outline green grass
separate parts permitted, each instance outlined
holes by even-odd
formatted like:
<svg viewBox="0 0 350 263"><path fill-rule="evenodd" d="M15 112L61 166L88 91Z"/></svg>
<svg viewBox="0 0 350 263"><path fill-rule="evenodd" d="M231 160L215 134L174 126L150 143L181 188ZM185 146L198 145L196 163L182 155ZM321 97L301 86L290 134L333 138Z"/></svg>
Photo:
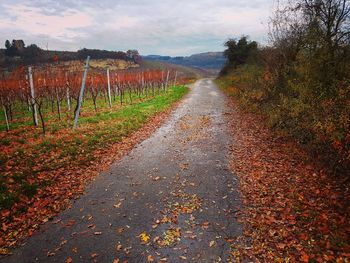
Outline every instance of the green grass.
<svg viewBox="0 0 350 263"><path fill-rule="evenodd" d="M61 101L61 121L58 119L57 106L55 102L53 112L50 101L44 101L43 106L43 114L46 126L48 131L54 133L58 132L63 128L67 128L72 126L76 101L72 100L71 103L71 110L68 112L66 99ZM83 102L81 111L83 115L87 113L90 115L96 115L87 119L86 122L94 123L98 123L100 119L108 120L114 117L110 112L108 102L101 96L97 98L97 112L95 112L93 101L90 97L86 97ZM12 131L17 129L20 134L25 127L33 125L32 114L28 109L27 105L16 101L13 108L13 121L10 121L10 130ZM112 111L117 112L119 109L129 105L137 105L140 100L152 100L151 93L153 92L149 92L148 97L143 96L139 97L136 93L131 93L131 100L128 92L125 92L123 99L123 105L120 105L120 97L118 96L112 99ZM6 125L4 112L2 106L0 109L0 132L6 131ZM159 91L155 90L155 97L164 95L164 91ZM171 88L170 90L168 95L171 95ZM94 118L97 115L98 119ZM84 123L83 117L81 119Z"/></svg>
<svg viewBox="0 0 350 263"><path fill-rule="evenodd" d="M131 132L139 128L151 117L160 112L165 110L173 103L181 98L188 90L186 87L181 86L170 90L167 92L148 100L134 104L122 107L119 111L113 112L101 112L94 116L85 117L80 120L79 124L83 129L85 124L91 124L99 126L99 130L87 135L89 141L88 145L95 148L97 144L102 144L118 141L124 136L126 136Z"/></svg>

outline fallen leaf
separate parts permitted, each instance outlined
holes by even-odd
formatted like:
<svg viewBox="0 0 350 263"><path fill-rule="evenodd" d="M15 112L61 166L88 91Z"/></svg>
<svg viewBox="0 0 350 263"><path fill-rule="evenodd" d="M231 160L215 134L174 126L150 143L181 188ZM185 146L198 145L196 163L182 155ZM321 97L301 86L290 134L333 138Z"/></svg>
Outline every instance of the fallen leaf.
<svg viewBox="0 0 350 263"><path fill-rule="evenodd" d="M277 243L277 245L276 245L279 249L284 250L286 246L286 244L282 243Z"/></svg>
<svg viewBox="0 0 350 263"><path fill-rule="evenodd" d="M55 256L55 253L53 252L48 251L47 253L47 257L50 257Z"/></svg>
<svg viewBox="0 0 350 263"><path fill-rule="evenodd" d="M121 246L120 244L116 246L116 250L119 251L123 250L122 249L122 244Z"/></svg>
<svg viewBox="0 0 350 263"><path fill-rule="evenodd" d="M69 227L70 227L74 225L76 221L73 219L71 219L67 221L66 226Z"/></svg>
<svg viewBox="0 0 350 263"><path fill-rule="evenodd" d="M302 262L307 262L305 263L309 262L309 256L307 254L303 254L300 259L301 259Z"/></svg>
<svg viewBox="0 0 350 263"><path fill-rule="evenodd" d="M118 235L119 234L123 233L125 229L121 227L122 228L118 228L117 231Z"/></svg>
<svg viewBox="0 0 350 263"><path fill-rule="evenodd" d="M0 248L0 255L11 255L12 253L9 249L5 248Z"/></svg>
<svg viewBox="0 0 350 263"><path fill-rule="evenodd" d="M120 208L122 204L122 202L118 202L120 203L114 205L115 208Z"/></svg>
<svg viewBox="0 0 350 263"><path fill-rule="evenodd" d="M153 255L148 255L147 260L147 262L153 262L154 260L152 256Z"/></svg>
<svg viewBox="0 0 350 263"><path fill-rule="evenodd" d="M209 222L206 222L202 223L202 228L204 229L208 229L208 228L210 224Z"/></svg>
<svg viewBox="0 0 350 263"><path fill-rule="evenodd" d="M142 232L139 236L142 242L146 244L149 242L150 238L150 236L148 236L146 232Z"/></svg>

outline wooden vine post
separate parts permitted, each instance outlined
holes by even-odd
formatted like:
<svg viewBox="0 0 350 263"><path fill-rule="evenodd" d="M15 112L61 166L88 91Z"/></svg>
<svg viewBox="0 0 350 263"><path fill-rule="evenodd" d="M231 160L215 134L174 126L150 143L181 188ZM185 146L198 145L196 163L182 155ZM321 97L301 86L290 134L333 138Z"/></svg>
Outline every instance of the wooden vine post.
<svg viewBox="0 0 350 263"><path fill-rule="evenodd" d="M110 72L108 67L107 69L107 78L108 94L109 106L111 109L112 105L111 92L110 77Z"/></svg>
<svg viewBox="0 0 350 263"><path fill-rule="evenodd" d="M28 69L29 81L30 89L31 101L33 112L33 117L34 125L37 126L38 126L37 106L36 104L35 97L35 92L33 80L32 67L29 67Z"/></svg>
<svg viewBox="0 0 350 263"><path fill-rule="evenodd" d="M86 60L86 63L84 71L83 76L81 87L79 95L77 109L75 115L73 129L76 129L78 124L78 121L80 113L81 106L83 99L84 92L86 80L87 74L88 69L89 65L90 56L88 56Z"/></svg>
<svg viewBox="0 0 350 263"><path fill-rule="evenodd" d="M69 112L71 109L71 104L70 95L69 88L67 85L66 89L66 93L67 103L67 108Z"/></svg>
<svg viewBox="0 0 350 263"><path fill-rule="evenodd" d="M70 92L68 78L68 74L66 71L65 75L66 87L66 92L67 106L69 112L71 109L71 105Z"/></svg>
<svg viewBox="0 0 350 263"><path fill-rule="evenodd" d="M166 90L168 88L168 84L170 71L168 69L166 79L165 86Z"/></svg>
<svg viewBox="0 0 350 263"><path fill-rule="evenodd" d="M3 108L6 124L6 131L9 131L9 123L8 119L7 110L3 102L3 98L1 96L1 103Z"/></svg>
<svg viewBox="0 0 350 263"><path fill-rule="evenodd" d="M175 71L175 74L173 86L174 88L176 86L177 76L177 71Z"/></svg>

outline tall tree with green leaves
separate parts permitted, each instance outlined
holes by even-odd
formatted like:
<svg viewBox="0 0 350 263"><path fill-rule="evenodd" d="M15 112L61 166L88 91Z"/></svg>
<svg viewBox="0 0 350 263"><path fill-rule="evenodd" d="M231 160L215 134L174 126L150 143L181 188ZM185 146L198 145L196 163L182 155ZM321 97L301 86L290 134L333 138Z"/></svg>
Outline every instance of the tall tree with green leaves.
<svg viewBox="0 0 350 263"><path fill-rule="evenodd" d="M231 69L237 68L240 65L242 65L249 62L249 60L252 60L254 56L255 56L258 49L258 45L256 41L249 41L247 36L242 36L238 41L234 39L230 39L224 44L227 48L224 52L225 57L227 58L227 62L225 66L222 70L220 74L225 74Z"/></svg>

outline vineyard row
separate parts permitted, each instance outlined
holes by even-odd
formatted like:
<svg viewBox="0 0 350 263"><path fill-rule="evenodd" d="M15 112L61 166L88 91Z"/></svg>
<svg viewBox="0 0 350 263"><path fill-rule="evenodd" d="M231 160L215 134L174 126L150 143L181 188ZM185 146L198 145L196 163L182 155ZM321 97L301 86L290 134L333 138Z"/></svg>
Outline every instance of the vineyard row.
<svg viewBox="0 0 350 263"><path fill-rule="evenodd" d="M133 97L147 97L154 96L162 91L166 92L169 86L175 86L179 74L173 70L116 71L89 69L89 62L87 59L85 69L71 69L62 66L56 65L34 68L31 67L27 68L22 67L10 73L3 73L0 77L0 101L3 109L7 132L10 130L11 124L14 120L14 106L20 104L26 108L32 119L35 126L41 125L44 135L46 131L43 105L52 105L52 110L55 104L57 111L58 119L61 120L63 101L67 111L74 109L75 125L76 126L80 113L80 107L82 104L84 96L92 99L95 111L97 110L97 106L98 98L101 97L108 101L107 105L111 108L113 103L119 102L122 105L127 97L132 104Z"/></svg>

